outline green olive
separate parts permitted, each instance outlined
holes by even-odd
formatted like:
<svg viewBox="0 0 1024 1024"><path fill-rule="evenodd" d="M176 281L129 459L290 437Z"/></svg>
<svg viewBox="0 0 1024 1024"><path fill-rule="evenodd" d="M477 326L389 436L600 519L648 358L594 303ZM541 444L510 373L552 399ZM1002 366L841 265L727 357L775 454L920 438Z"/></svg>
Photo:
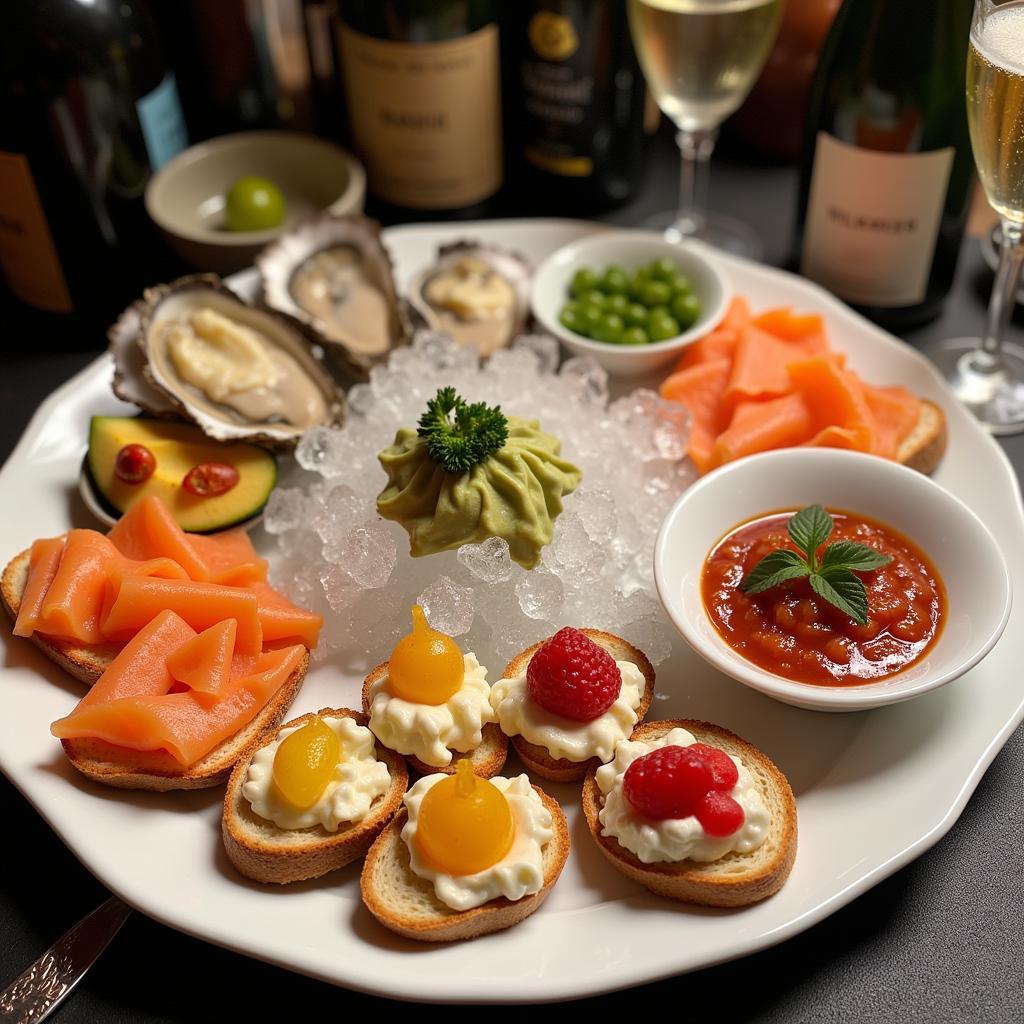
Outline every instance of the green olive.
<svg viewBox="0 0 1024 1024"><path fill-rule="evenodd" d="M573 276L570 288L571 294L575 297L581 297L586 293L598 287L599 278L596 272L588 267L582 267L577 270Z"/></svg>
<svg viewBox="0 0 1024 1024"><path fill-rule="evenodd" d="M607 303L608 297L604 292L597 288L593 288L580 295L579 299L582 304L587 304L594 305L601 309L605 309Z"/></svg>
<svg viewBox="0 0 1024 1024"><path fill-rule="evenodd" d="M685 294L676 294L671 304L671 314L678 322L682 329L690 327L699 317L701 310L699 299L691 293Z"/></svg>
<svg viewBox="0 0 1024 1024"><path fill-rule="evenodd" d="M610 343L618 343L623 335L624 325L621 317L612 313L606 313L599 322L594 333L594 338L599 341Z"/></svg>
<svg viewBox="0 0 1024 1024"><path fill-rule="evenodd" d="M601 279L601 286L606 292L614 294L622 294L626 293L629 282L626 273L622 268L613 265L606 269Z"/></svg>
<svg viewBox="0 0 1024 1024"><path fill-rule="evenodd" d="M688 277L678 272L669 283L672 290L673 295L688 294L692 293L692 283Z"/></svg>
<svg viewBox="0 0 1024 1024"><path fill-rule="evenodd" d="M627 296L621 293L615 293L608 296L605 306L606 312L615 314L625 319L631 304Z"/></svg>
<svg viewBox="0 0 1024 1024"><path fill-rule="evenodd" d="M661 316L650 321L648 325L648 330L651 340L655 342L662 341L672 338L681 333L679 323L671 316Z"/></svg>
<svg viewBox="0 0 1024 1024"><path fill-rule="evenodd" d="M624 319L627 325L631 327L641 327L645 326L648 316L648 309L641 303L635 302L629 304Z"/></svg>
<svg viewBox="0 0 1024 1024"><path fill-rule="evenodd" d="M593 336L593 331L595 330L603 315L603 311L601 307L588 303L584 303L580 305L579 316L583 329L581 332L588 337Z"/></svg>
<svg viewBox="0 0 1024 1024"><path fill-rule="evenodd" d="M655 261L651 265L651 276L656 280L666 283L670 283L679 272L676 264L670 258L664 257Z"/></svg>
<svg viewBox="0 0 1024 1024"><path fill-rule="evenodd" d="M633 326L626 329L621 336L620 343L624 345L644 345L649 343L650 339L647 333L642 327L637 326Z"/></svg>
<svg viewBox="0 0 1024 1024"><path fill-rule="evenodd" d="M650 280L650 271L646 268L642 267L635 270L629 278L628 289L629 296L638 302L641 298L643 289Z"/></svg>
<svg viewBox="0 0 1024 1024"><path fill-rule="evenodd" d="M646 306L651 307L659 305L667 305L671 298L671 290L668 284L664 282L651 280L644 287L640 299Z"/></svg>
<svg viewBox="0 0 1024 1024"><path fill-rule="evenodd" d="M559 322L570 331L580 334L585 334L585 324L579 309L573 304L567 303L560 312L559 317Z"/></svg>
<svg viewBox="0 0 1024 1024"><path fill-rule="evenodd" d="M284 222L286 208L284 198L279 188L272 182L264 178L253 176L246 176L235 181L227 191L225 209L226 225L229 231L261 231L277 227Z"/></svg>

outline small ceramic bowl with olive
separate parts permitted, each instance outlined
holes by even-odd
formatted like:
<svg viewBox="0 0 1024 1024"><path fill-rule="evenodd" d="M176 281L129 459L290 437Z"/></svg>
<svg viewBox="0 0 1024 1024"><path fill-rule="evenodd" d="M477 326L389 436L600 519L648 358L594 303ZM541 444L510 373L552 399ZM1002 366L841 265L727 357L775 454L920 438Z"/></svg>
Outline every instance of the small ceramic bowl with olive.
<svg viewBox="0 0 1024 1024"><path fill-rule="evenodd" d="M365 171L354 156L325 140L296 132L256 131L221 136L188 148L157 172L146 187L146 209L173 250L196 269L227 273L252 265L253 257L289 224L324 211L342 214L362 212L366 187Z"/></svg>
<svg viewBox="0 0 1024 1024"><path fill-rule="evenodd" d="M557 250L542 263L534 275L531 294L532 312L543 328L561 340L573 353L591 355L612 375L629 377L650 373L675 361L682 349L714 327L721 320L731 295L727 279L706 247L670 242L654 232L616 231L587 236Z"/></svg>

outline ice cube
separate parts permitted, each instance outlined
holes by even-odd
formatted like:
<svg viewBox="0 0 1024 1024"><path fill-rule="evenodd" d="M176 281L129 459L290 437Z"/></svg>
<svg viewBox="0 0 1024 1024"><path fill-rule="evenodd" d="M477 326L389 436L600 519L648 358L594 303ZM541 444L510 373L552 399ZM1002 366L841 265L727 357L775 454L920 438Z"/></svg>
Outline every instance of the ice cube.
<svg viewBox="0 0 1024 1024"><path fill-rule="evenodd" d="M559 378L564 384L568 396L585 405L603 405L607 398L608 392L606 371L590 356L575 356L567 360L560 369Z"/></svg>
<svg viewBox="0 0 1024 1024"><path fill-rule="evenodd" d="M686 457L691 427L691 417L689 412L681 403L659 400L655 410L655 420L652 431L652 439L654 447L660 457L669 460L678 460Z"/></svg>
<svg viewBox="0 0 1024 1024"><path fill-rule="evenodd" d="M510 579L512 572L512 564L510 559L508 542L503 538L492 537L479 544L464 544L458 549L457 556L460 563L467 568L474 577L488 584L501 583Z"/></svg>
<svg viewBox="0 0 1024 1024"><path fill-rule="evenodd" d="M558 341L549 335L539 334L521 335L515 343L515 347L527 349L535 355L537 362L538 372L545 375L554 373L557 369L560 357L560 349Z"/></svg>
<svg viewBox="0 0 1024 1024"><path fill-rule="evenodd" d="M351 529L366 518L369 509L365 500L361 498L346 483L331 488L322 495L312 515L310 524L325 543L332 544L341 541Z"/></svg>
<svg viewBox="0 0 1024 1024"><path fill-rule="evenodd" d="M607 544L615 534L617 523L615 500L611 492L603 489L580 488L572 498L572 510L578 515L588 536L598 545Z"/></svg>
<svg viewBox="0 0 1024 1024"><path fill-rule="evenodd" d="M522 612L529 618L555 622L559 618L563 603L563 586L561 580L549 570L539 567L525 573L516 583L515 592Z"/></svg>
<svg viewBox="0 0 1024 1024"><path fill-rule="evenodd" d="M363 589L347 571L337 565L329 564L322 569L319 577L321 585L332 610L338 612L350 607L354 604L361 594Z"/></svg>
<svg viewBox="0 0 1024 1024"><path fill-rule="evenodd" d="M460 636L468 632L472 626L475 612L474 605L474 593L472 588L460 586L447 576L440 576L420 594L418 600L431 627L450 636Z"/></svg>
<svg viewBox="0 0 1024 1024"><path fill-rule="evenodd" d="M324 426L316 426L307 430L298 443L295 453L296 461L305 469L319 473L322 477L330 478L340 476L346 471L347 461L344 456L345 445L342 431Z"/></svg>
<svg viewBox="0 0 1024 1024"><path fill-rule="evenodd" d="M415 333L412 348L417 357L430 369L438 371L450 371L476 367L478 359L475 349L458 345L450 335L444 332L422 330Z"/></svg>
<svg viewBox="0 0 1024 1024"><path fill-rule="evenodd" d="M371 521L354 528L348 535L338 560L361 587L372 589L383 587L391 577L397 558L397 547L391 531L381 521Z"/></svg>
<svg viewBox="0 0 1024 1024"><path fill-rule="evenodd" d="M299 488L276 488L271 493L264 512L263 526L267 533L276 535L294 530L304 523L309 503L306 492Z"/></svg>

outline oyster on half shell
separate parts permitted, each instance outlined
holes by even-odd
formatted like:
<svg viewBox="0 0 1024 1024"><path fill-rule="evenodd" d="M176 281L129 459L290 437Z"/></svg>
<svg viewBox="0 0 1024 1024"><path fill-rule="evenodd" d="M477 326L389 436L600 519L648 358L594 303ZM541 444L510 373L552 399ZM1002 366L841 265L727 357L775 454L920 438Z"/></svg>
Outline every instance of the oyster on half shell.
<svg viewBox="0 0 1024 1024"><path fill-rule="evenodd" d="M143 307L129 307L111 330L111 349L115 359L115 393L156 415L168 415L169 408L198 425L207 436L219 440L249 440L277 446L292 446L312 426L339 422L343 412L343 397L298 324L260 309L250 307L213 275L195 275L147 290ZM129 343L136 313L138 320L134 347Z"/></svg>
<svg viewBox="0 0 1024 1024"><path fill-rule="evenodd" d="M394 283L390 258L382 242L378 223L362 216L325 215L299 224L279 237L257 256L256 264L261 276L263 301L268 307L304 322L319 335L326 349L353 375L363 378L374 363L385 360L392 349L407 342L412 329Z"/></svg>
<svg viewBox="0 0 1024 1024"><path fill-rule="evenodd" d="M529 290L531 271L529 264L517 254L471 241L460 241L439 247L437 261L414 278L410 285L408 298L415 315L429 327L450 334L459 344L473 346L486 356L507 345L524 331L529 314Z"/></svg>

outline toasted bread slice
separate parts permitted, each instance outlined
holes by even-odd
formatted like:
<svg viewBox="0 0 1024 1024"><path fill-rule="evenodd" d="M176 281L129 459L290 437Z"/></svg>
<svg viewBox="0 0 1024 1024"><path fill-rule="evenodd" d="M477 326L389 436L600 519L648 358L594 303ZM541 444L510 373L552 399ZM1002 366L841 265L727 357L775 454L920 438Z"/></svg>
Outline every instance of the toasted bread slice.
<svg viewBox="0 0 1024 1024"><path fill-rule="evenodd" d="M948 439L947 423L944 411L937 405L929 400L923 399L917 424L901 444L897 453L897 460L908 467L930 475L936 470L946 450Z"/></svg>
<svg viewBox="0 0 1024 1024"><path fill-rule="evenodd" d="M747 854L730 853L714 862L643 863L613 837L604 836L598 816L601 809L601 793L595 780L596 766L589 772L583 787L582 804L589 828L599 848L616 869L657 894L685 902L718 907L740 907L760 901L776 893L788 878L795 859L797 846L797 816L795 799L787 779L769 759L755 747L721 727L700 721L681 719L646 723L635 728L632 739L636 741L657 739L675 728L687 729L700 742L718 747L740 758L753 777L771 817L769 836L759 848Z"/></svg>
<svg viewBox="0 0 1024 1024"><path fill-rule="evenodd" d="M162 791L214 787L227 779L235 762L262 733L280 723L295 697L308 669L310 656L306 650L295 669L264 708L248 725L213 749L208 755L186 769L166 751L134 751L96 739L61 740L66 754L76 769L94 780L113 787ZM120 650L116 645L86 646L33 634L32 641L54 662L88 686L96 682ZM11 618L16 619L28 576L30 551L26 549L9 562L0 578L0 599Z"/></svg>
<svg viewBox="0 0 1024 1024"><path fill-rule="evenodd" d="M53 661L75 678L89 686L96 681L120 649L115 645L85 646L74 642L47 637L34 633L29 639ZM12 621L16 620L28 578L31 550L26 549L13 558L6 566L0 579L0 599Z"/></svg>
<svg viewBox="0 0 1024 1024"><path fill-rule="evenodd" d="M422 776L439 773L454 774L458 760L469 759L475 773L484 778L491 778L499 774L506 762L508 750L508 739L495 723L487 723L482 730L482 742L478 747L465 753L454 752L450 763L445 767L430 766L413 755L404 755L411 770ZM364 714L369 715L371 702L370 695L371 688L387 671L389 663L383 662L372 669L364 680L362 691L362 704Z"/></svg>
<svg viewBox="0 0 1024 1024"><path fill-rule="evenodd" d="M454 911L437 897L431 882L418 876L411 870L408 849L400 834L408 816L404 808L395 816L371 847L364 863L361 876L362 897L368 909L386 928L409 938L426 942L443 942L469 939L505 929L523 920L540 907L561 872L569 853L570 839L565 815L556 800L534 786L552 816L553 838L543 849L544 887L536 893L516 901L500 897L467 911Z"/></svg>
<svg viewBox="0 0 1024 1024"><path fill-rule="evenodd" d="M363 856L400 806L409 781L403 757L375 744L376 757L387 765L391 778L389 790L375 800L368 815L359 822L343 824L333 833L319 825L304 829L283 829L256 815L242 793L251 761L257 751L275 739L283 729L304 724L315 716L311 712L266 733L236 763L226 788L222 825L223 842L229 859L242 874L259 882L283 884L318 877L340 868ZM363 727L368 723L365 714L346 708L336 709L325 708L315 713L322 718L351 718Z"/></svg>
<svg viewBox="0 0 1024 1024"><path fill-rule="evenodd" d="M557 782L570 782L582 780L589 771L600 763L596 757L582 762L553 758L545 748L528 742L521 736L512 736L511 740L512 746L531 775L535 774L547 780ZM655 685L655 670L644 653L623 639L603 631L585 628L580 631L606 650L617 660L629 661L637 665L645 678L646 684L640 704L637 708L638 724L643 722L654 695ZM517 655L504 669L503 679L524 672L534 653L546 642L546 638Z"/></svg>

